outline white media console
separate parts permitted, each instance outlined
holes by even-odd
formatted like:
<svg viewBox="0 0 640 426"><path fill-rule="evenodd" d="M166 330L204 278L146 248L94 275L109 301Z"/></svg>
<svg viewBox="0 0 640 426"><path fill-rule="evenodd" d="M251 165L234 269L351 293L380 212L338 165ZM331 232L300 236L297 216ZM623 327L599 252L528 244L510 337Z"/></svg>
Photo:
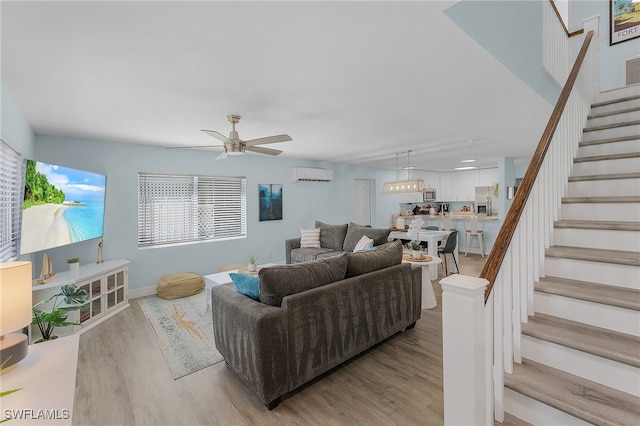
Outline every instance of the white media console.
<svg viewBox="0 0 640 426"><path fill-rule="evenodd" d="M83 325L56 328L54 334L61 336L77 333L83 333L116 314L129 307L128 298L128 267L129 261L125 259L107 260L101 264L93 263L80 266L78 272L65 271L57 273L54 279L44 284L40 284L34 279L32 288L33 303L43 300L59 292L62 286L68 284L74 284L86 290L89 297L86 303L78 310L69 312L69 321L76 322ZM31 343L41 337L37 326L31 325L29 334ZM51 308L51 304L46 304L41 308L44 312Z"/></svg>

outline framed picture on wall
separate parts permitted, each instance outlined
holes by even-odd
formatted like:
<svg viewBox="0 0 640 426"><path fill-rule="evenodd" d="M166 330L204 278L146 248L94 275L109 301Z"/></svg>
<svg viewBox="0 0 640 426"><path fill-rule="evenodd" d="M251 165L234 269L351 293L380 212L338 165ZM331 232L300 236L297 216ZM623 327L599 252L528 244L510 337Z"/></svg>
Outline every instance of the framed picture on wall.
<svg viewBox="0 0 640 426"><path fill-rule="evenodd" d="M259 220L261 221L282 220L282 199L283 193L282 188L282 184L258 184L259 202Z"/></svg>
<svg viewBox="0 0 640 426"><path fill-rule="evenodd" d="M612 45L639 37L640 37L640 1L636 0L610 0L610 45Z"/></svg>

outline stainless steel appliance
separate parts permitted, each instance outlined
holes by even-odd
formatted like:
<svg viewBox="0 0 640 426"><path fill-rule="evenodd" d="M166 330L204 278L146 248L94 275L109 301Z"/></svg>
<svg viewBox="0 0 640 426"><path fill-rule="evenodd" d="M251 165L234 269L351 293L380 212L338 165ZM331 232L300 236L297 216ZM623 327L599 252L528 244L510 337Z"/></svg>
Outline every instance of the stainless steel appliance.
<svg viewBox="0 0 640 426"><path fill-rule="evenodd" d="M423 201L435 201L436 199L436 190L433 188L425 188L423 192Z"/></svg>
<svg viewBox="0 0 640 426"><path fill-rule="evenodd" d="M495 195L494 190L494 186L481 186L475 188L475 196L476 214L485 214L489 216L497 215L498 213L497 197Z"/></svg>

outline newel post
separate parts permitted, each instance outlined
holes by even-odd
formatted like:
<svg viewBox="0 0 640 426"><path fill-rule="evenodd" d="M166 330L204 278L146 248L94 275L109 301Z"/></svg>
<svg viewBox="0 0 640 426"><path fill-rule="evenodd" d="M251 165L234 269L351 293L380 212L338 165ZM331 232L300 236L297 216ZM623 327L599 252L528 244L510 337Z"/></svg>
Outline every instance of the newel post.
<svg viewBox="0 0 640 426"><path fill-rule="evenodd" d="M486 335L485 320L484 291L489 281L485 279L456 274L439 280L443 290L442 297L443 356L444 418L445 425L484 425L493 422L492 407L489 403L491 399L491 391L490 374L487 374L487 356L486 345L492 345L490 337Z"/></svg>

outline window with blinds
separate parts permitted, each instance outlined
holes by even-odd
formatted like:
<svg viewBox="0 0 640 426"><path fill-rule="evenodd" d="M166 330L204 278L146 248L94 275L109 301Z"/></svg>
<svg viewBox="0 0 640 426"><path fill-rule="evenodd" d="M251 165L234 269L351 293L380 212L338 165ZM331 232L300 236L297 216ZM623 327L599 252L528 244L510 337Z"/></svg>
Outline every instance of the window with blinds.
<svg viewBox="0 0 640 426"><path fill-rule="evenodd" d="M18 244L20 232L20 216L22 205L22 193L23 189L22 172L22 157L6 143L0 139L0 261L4 262L18 259Z"/></svg>
<svg viewBox="0 0 640 426"><path fill-rule="evenodd" d="M139 173L138 182L139 189L138 212L138 247L145 247L213 240L219 240L246 237L246 177L220 177L196 175L186 175Z"/></svg>

